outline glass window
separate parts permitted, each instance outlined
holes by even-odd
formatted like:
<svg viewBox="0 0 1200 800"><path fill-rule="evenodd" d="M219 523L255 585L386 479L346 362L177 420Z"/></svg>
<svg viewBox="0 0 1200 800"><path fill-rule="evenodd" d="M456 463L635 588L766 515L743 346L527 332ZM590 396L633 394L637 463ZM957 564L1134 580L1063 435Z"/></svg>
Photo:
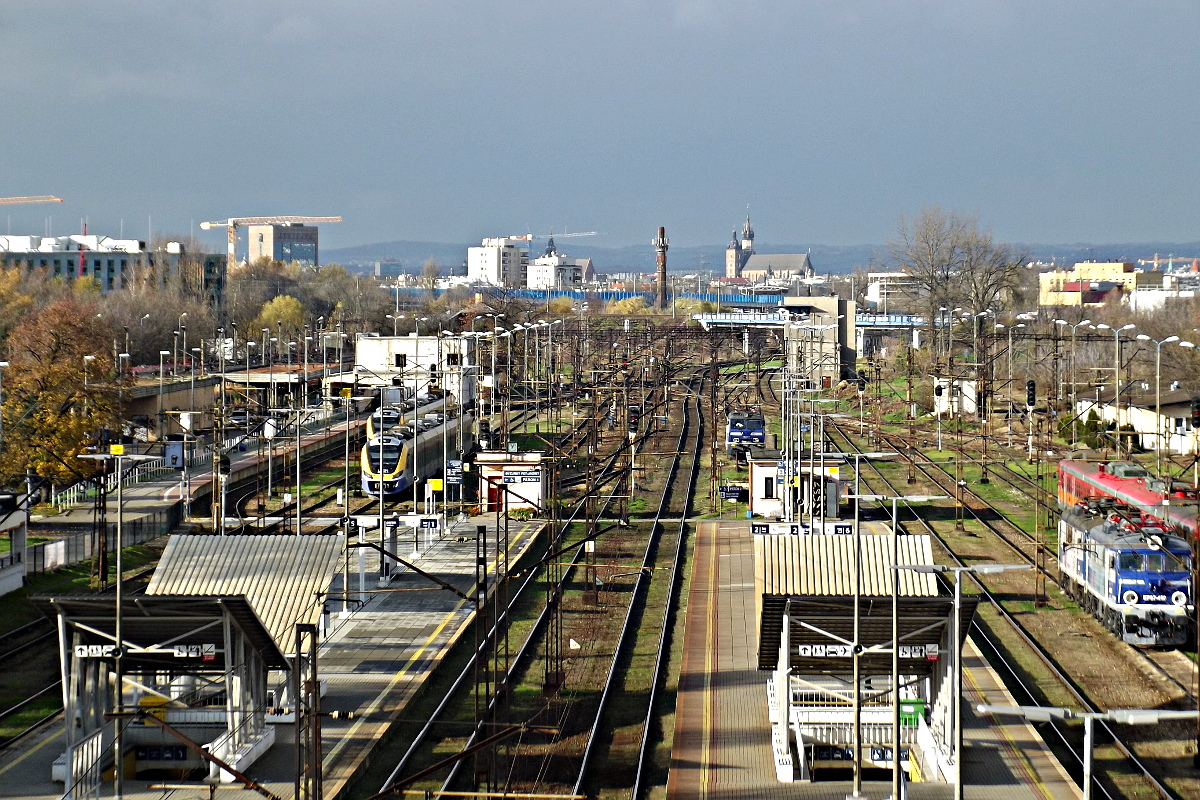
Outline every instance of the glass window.
<svg viewBox="0 0 1200 800"><path fill-rule="evenodd" d="M401 447L397 445L386 445L381 448L368 446L371 467L375 472L380 472L381 454L382 458L383 472L390 472L394 471L399 461L401 451Z"/></svg>
<svg viewBox="0 0 1200 800"><path fill-rule="evenodd" d="M1122 571L1143 571L1145 568L1143 554L1126 552L1119 555L1119 569Z"/></svg>
<svg viewBox="0 0 1200 800"><path fill-rule="evenodd" d="M766 499L773 499L776 479L774 475L769 475L764 478L763 490L763 497Z"/></svg>
<svg viewBox="0 0 1200 800"><path fill-rule="evenodd" d="M1166 559L1164 553L1150 553L1145 556L1146 565L1145 570L1152 572L1162 572L1166 570Z"/></svg>

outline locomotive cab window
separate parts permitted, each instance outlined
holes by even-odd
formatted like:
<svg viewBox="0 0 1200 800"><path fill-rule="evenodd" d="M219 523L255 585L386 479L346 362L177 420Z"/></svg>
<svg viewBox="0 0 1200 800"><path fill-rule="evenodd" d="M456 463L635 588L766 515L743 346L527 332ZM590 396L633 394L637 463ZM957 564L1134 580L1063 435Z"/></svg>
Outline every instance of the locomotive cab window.
<svg viewBox="0 0 1200 800"><path fill-rule="evenodd" d="M1119 557L1119 569L1123 571L1146 571L1144 556L1138 553L1121 553Z"/></svg>

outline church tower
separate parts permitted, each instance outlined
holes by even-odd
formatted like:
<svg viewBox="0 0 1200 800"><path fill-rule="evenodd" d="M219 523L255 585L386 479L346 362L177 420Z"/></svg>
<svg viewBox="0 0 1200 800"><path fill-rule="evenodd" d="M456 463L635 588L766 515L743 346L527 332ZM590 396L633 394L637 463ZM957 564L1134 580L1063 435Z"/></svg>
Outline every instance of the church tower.
<svg viewBox="0 0 1200 800"><path fill-rule="evenodd" d="M748 215L742 228L740 242L736 230L734 231L726 252L726 278L741 278L743 270L750 257L754 252L753 246L754 232Z"/></svg>
<svg viewBox="0 0 1200 800"><path fill-rule="evenodd" d="M726 278L735 278L740 276L742 262L740 254L741 250L736 230L732 234L731 240L726 250L725 275Z"/></svg>

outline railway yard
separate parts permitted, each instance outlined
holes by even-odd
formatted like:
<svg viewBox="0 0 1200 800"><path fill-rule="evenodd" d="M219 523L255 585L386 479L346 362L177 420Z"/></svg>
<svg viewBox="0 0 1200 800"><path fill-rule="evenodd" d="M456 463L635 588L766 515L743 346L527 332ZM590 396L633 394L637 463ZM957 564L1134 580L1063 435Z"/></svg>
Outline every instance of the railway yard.
<svg viewBox="0 0 1200 800"><path fill-rule="evenodd" d="M750 532L755 503L801 497L778 523L812 526L800 539L848 538L816 529L831 515L884 539L928 537L934 563L963 570L930 590L948 604L954 579L978 606L969 619L965 701L970 704L967 759L954 750L938 682L951 680L947 659L929 658L928 726L923 759L964 769L968 797L1058 797L1094 774L1090 797L1200 798L1197 719L1169 718L1145 726L1097 718L1093 743L1073 721L1037 721L1010 735L974 713L974 704L1002 694L1018 706L1066 708L1079 715L1129 709L1185 712L1198 709L1194 629L1180 648L1134 646L1122 640L1131 624L1106 616L1080 587L1062 579L1056 465L1073 454L1067 444L1015 418L1003 435L987 423L934 416L911 398L911 375L876 370L871 381L817 379L804 345L772 331L660 326L636 320L624 329L572 323L555 332L558 362L534 363L481 338L476 363L493 365L489 395L442 401L428 436L455 421L454 432L430 449L399 450L389 471L423 488L383 496L383 479L364 475L367 406L329 410L318 423L271 440L249 427L230 449L229 478L203 472L191 477L191 518L126 550L123 577L95 558L28 577L26 588L0 599L0 796L57 796L42 763L63 751L64 699L84 690L66 660L68 616L54 623L31 605L31 596L155 604L148 582L174 537L336 539L340 552L313 568L325 578L315 598L296 598L319 641L309 662L298 640L261 644L293 660L293 671L330 682L323 698L298 683L257 710L280 717L262 757L237 770L188 744L188 769L145 769L147 745L125 783L125 795L189 797L209 794L214 774L269 797L506 796L517 798L800 797L845 796L854 769L806 766L846 755L820 756L817 740L783 747L798 779L710 773L716 759L738 757L717 731L721 724L747 725L739 744L772 770L764 647L765 604L755 613L754 538L792 534ZM129 485L125 509L102 497L108 521L180 503L178 477L168 475ZM970 753L996 748L1018 789L976 794ZM859 763L867 797L891 789L891 750L873 738L871 764ZM110 758L71 766L80 797L112 781L111 742L99 735ZM729 419L758 419L765 420L759 449L730 449ZM907 776L912 797L951 797L949 779L918 781L915 752ZM164 698L163 720L185 705L170 679L140 696ZM797 697L845 667L801 672ZM716 643L717 619L744 613L749 621ZM59 522L94 518L94 504L59 510ZM226 688L191 708L219 709L232 702ZM424 436L414 415L397 448ZM720 702L747 706L746 719L729 719ZM264 569L264 582L287 583L289 572ZM1193 465L1180 456L1167 467L1177 477ZM35 521L52 541L56 515ZM537 463L536 495L514 475L529 476ZM139 702L137 726L158 725ZM1023 567L993 573L969 568L997 564ZM753 476L770 469L765 496ZM892 702L874 689L875 712ZM729 694L709 701L708 683ZM159 652L141 641L129 653ZM958 649L947 631L940 650ZM235 594L232 582L209 593ZM338 397L328 382L319 397Z"/></svg>

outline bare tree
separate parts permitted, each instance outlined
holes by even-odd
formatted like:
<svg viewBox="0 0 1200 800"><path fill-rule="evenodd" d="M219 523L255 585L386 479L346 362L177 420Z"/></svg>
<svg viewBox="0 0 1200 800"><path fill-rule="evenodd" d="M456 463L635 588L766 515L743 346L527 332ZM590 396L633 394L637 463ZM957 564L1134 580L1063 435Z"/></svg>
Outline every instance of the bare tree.
<svg viewBox="0 0 1200 800"><path fill-rule="evenodd" d="M957 299L964 309L974 314L990 310L998 310L1008 305L1010 299L1020 282L1021 270L1029 258L1026 254L1016 252L1008 245L994 242L991 231L978 229L976 220L972 219L962 230L959 248L961 263L958 276L954 283Z"/></svg>
<svg viewBox="0 0 1200 800"><path fill-rule="evenodd" d="M910 292L917 307L923 306L926 311L927 341L934 341L935 324L939 308L951 302L955 293L954 282L963 262L962 243L965 231L971 226L971 220L955 212L945 212L938 206L922 208L914 219L901 218L896 235L887 243L889 255L898 268L912 278Z"/></svg>
<svg viewBox="0 0 1200 800"><path fill-rule="evenodd" d="M421 286L427 291L432 292L436 289L437 283L441 275L441 268L436 259L430 258L425 261L422 268L421 281Z"/></svg>

